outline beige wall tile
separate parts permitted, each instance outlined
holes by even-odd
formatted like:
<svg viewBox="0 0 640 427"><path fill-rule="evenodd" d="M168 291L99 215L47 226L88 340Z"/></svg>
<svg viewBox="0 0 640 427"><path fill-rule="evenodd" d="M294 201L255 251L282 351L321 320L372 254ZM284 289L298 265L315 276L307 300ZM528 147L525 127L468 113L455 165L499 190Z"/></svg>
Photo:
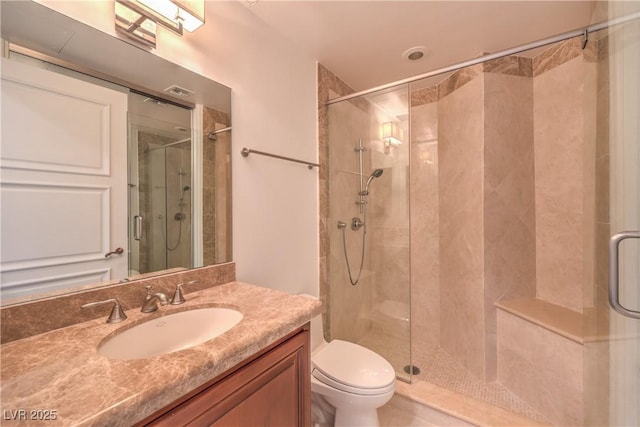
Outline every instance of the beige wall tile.
<svg viewBox="0 0 640 427"><path fill-rule="evenodd" d="M484 299L486 352L485 359L487 379L494 379L496 372L496 311L494 303L501 299L531 297L535 296L535 216L533 130L533 87L531 78L500 74L485 74L484 121L484 285Z"/></svg>
<svg viewBox="0 0 640 427"><path fill-rule="evenodd" d="M438 112L439 139L438 148L440 206L439 206L441 310L440 328L441 346L478 377L485 378L484 356L485 352L484 334L483 243L483 201L482 184L483 180L484 76L479 76L439 101Z"/></svg>
<svg viewBox="0 0 640 427"><path fill-rule="evenodd" d="M583 260L584 254L584 135L583 112L584 71L582 58L578 57L534 78L534 122L537 272L537 298L581 312L583 303L584 270Z"/></svg>

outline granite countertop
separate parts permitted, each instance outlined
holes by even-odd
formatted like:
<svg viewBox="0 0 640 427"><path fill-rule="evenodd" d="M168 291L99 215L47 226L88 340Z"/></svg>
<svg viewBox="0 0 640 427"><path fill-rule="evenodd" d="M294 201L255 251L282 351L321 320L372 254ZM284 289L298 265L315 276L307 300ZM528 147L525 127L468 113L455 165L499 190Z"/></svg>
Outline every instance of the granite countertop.
<svg viewBox="0 0 640 427"><path fill-rule="evenodd" d="M127 311L128 320L117 324L106 324L105 320L109 310L105 308L105 317L4 344L0 348L2 425L36 425L129 426L141 420L243 361L308 322L312 316L320 313L321 303L315 300L239 282L232 282L185 295L187 303L176 306L163 306L157 313L146 314L137 309ZM207 307L218 306L237 309L244 315L243 319L229 331L201 345L173 353L137 360L113 360L98 354L97 347L103 339L120 329L177 311ZM33 419L55 414L55 421Z"/></svg>

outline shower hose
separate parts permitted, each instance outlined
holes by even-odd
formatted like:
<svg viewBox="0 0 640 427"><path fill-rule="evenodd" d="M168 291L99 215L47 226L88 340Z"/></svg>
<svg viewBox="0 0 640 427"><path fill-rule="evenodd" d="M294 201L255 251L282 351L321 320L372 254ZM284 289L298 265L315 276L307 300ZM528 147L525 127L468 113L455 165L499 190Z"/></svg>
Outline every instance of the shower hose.
<svg viewBox="0 0 640 427"><path fill-rule="evenodd" d="M348 256L346 242L346 235L345 230L347 225L343 223L339 223L339 227L342 232L343 247L349 279L352 286L357 285L361 277L362 270L363 270L365 250L366 238L367 231L366 212L366 204L363 211L363 224L362 247L360 265L359 270L355 282L353 278Z"/></svg>
<svg viewBox="0 0 640 427"><path fill-rule="evenodd" d="M182 231L182 220L180 221L179 228L179 232L176 244L172 248L171 246L168 242L168 241L164 228L162 221L163 218L161 214L160 217L160 227L163 240L165 244L166 249L170 251L173 251L177 249L180 244ZM181 207L180 214L184 213L183 212L182 209ZM168 227L168 224L166 220L165 222L167 227Z"/></svg>

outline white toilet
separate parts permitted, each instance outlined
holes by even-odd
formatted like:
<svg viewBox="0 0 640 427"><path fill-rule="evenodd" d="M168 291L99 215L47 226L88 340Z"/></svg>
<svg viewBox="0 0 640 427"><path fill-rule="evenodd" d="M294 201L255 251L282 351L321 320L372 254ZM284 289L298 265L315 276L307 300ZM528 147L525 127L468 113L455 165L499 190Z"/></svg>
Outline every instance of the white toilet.
<svg viewBox="0 0 640 427"><path fill-rule="evenodd" d="M390 363L378 354L359 345L341 340L334 340L327 344L323 337L322 317L319 315L311 320L311 391L320 395L335 408L335 427L365 426L370 427L379 427L377 409L387 403L393 396L395 389L395 372Z"/></svg>

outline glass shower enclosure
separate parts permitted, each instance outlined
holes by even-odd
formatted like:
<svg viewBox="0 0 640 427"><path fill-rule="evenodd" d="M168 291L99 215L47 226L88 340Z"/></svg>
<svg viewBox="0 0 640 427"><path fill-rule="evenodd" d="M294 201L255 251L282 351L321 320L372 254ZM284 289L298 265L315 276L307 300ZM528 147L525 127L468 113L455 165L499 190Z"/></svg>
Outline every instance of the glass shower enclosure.
<svg viewBox="0 0 640 427"><path fill-rule="evenodd" d="M409 234L409 144L408 85L403 85L392 89L330 105L328 111L329 159L328 163L329 209L327 224L329 231L329 253L328 260L330 339L342 339L360 344L380 354L392 364L399 378L408 380L411 373L410 346L410 261Z"/></svg>

